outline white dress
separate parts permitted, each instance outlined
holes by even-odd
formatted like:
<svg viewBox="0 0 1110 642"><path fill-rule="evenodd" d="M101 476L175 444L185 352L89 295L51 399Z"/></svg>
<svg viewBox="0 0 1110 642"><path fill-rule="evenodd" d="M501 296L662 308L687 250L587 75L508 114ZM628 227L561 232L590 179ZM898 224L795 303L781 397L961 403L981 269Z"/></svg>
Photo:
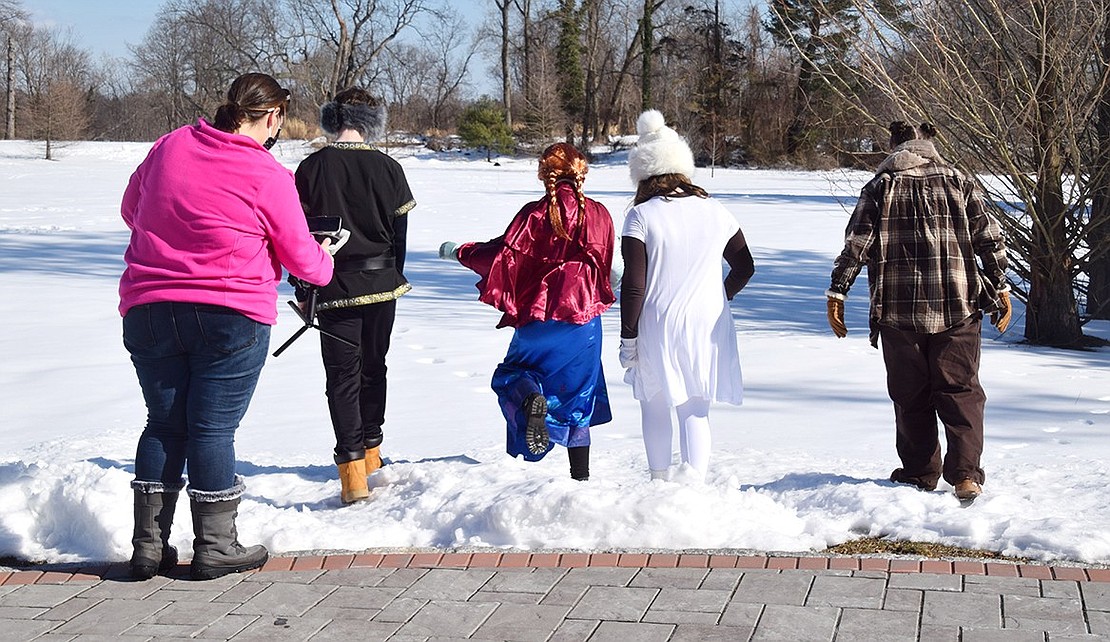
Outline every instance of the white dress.
<svg viewBox="0 0 1110 642"><path fill-rule="evenodd" d="M735 329L723 284L723 251L728 241L739 229L739 224L730 212L716 200L692 196L667 199L656 197L631 209L625 219L622 235L643 241L647 251L647 272L643 307L638 323L637 364L626 373L625 382L632 384L635 399L647 402L662 392L670 407L680 405L694 397L738 405L742 403L742 381Z"/></svg>

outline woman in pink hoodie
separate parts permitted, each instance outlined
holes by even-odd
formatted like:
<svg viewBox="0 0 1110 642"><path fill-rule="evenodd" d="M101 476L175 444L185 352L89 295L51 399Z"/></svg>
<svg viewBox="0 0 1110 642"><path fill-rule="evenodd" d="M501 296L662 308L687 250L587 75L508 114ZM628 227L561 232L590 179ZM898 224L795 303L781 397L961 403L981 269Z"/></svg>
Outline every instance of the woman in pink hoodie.
<svg viewBox="0 0 1110 642"><path fill-rule="evenodd" d="M251 73L236 78L212 125L202 119L195 125L182 127L160 138L131 178L122 200L122 217L132 232L119 289L124 343L134 364L147 408L147 424L139 440L135 461L132 575L144 579L177 564L177 552L168 542L174 511L186 468L194 533L192 578L207 579L262 566L269 555L263 546L243 547L237 540L235 517L244 485L235 472L234 435L252 396L269 347L270 326L276 323L277 286L284 266L302 280L323 286L332 278L332 258L309 233L291 173L267 151L280 132L290 94L267 74Z"/></svg>

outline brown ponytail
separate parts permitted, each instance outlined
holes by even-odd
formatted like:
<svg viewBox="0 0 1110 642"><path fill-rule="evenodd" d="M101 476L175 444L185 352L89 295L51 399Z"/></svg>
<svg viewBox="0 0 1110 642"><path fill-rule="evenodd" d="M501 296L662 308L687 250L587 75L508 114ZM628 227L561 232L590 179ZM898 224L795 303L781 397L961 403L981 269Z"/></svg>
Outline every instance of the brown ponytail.
<svg viewBox="0 0 1110 642"><path fill-rule="evenodd" d="M290 92L282 87L273 77L262 73L248 73L240 76L232 83L227 93L227 101L217 109L214 119L213 126L225 132L236 132L245 122L259 119L275 109L283 116L290 99Z"/></svg>

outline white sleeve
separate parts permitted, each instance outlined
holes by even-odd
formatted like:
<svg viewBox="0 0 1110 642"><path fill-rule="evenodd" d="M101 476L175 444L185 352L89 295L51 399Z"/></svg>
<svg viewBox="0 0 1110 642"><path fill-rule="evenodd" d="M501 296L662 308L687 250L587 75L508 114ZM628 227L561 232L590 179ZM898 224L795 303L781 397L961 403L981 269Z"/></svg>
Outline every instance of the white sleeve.
<svg viewBox="0 0 1110 642"><path fill-rule="evenodd" d="M621 237L627 237L634 238L642 242L646 242L646 231L639 209L634 207L628 213L625 218Z"/></svg>

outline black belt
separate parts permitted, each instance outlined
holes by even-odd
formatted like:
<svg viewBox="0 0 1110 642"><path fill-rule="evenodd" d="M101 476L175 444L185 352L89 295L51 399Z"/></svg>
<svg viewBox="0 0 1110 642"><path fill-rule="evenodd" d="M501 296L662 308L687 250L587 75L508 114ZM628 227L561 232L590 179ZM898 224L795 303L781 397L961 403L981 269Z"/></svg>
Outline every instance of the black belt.
<svg viewBox="0 0 1110 642"><path fill-rule="evenodd" d="M360 259L342 260L336 262L335 270L344 273L355 273L370 270L376 270L392 268L396 265L395 258L391 256L385 256Z"/></svg>

